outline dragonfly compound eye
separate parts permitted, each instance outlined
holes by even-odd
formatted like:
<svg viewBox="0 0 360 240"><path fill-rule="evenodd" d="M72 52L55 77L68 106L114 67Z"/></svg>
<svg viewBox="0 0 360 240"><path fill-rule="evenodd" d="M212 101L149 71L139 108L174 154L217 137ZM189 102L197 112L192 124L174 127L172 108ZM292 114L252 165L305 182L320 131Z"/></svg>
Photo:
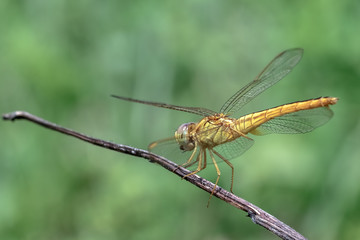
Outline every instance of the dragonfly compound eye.
<svg viewBox="0 0 360 240"><path fill-rule="evenodd" d="M192 122L190 123L185 123L179 126L179 127L175 133L175 138L178 143L181 150L185 151L189 151L193 150L195 146L193 138L191 137L192 135L192 130L194 129L195 125L196 124Z"/></svg>

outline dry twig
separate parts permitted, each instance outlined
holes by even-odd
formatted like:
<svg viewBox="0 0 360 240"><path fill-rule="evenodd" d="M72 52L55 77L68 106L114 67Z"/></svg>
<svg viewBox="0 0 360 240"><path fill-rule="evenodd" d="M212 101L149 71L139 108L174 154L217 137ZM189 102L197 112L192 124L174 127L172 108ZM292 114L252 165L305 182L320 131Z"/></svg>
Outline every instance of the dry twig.
<svg viewBox="0 0 360 240"><path fill-rule="evenodd" d="M98 146L119 152L143 158L149 160L149 162L156 163L183 178L183 177L190 173L190 171L177 165L163 157L159 156L145 150L139 149L121 144L117 144L102 140L90 137L80 133L60 126L23 111L17 111L2 115L3 119L12 121L20 119L28 120L47 128L78 138L82 140ZM253 222L267 229L283 239L291 239L296 240L305 239L302 235L276 218L249 202L229 192L218 186L217 185L214 195L233 206L246 212ZM194 174L195 175L190 175L184 178L186 180L198 187L210 193L214 187L214 183L200 177Z"/></svg>

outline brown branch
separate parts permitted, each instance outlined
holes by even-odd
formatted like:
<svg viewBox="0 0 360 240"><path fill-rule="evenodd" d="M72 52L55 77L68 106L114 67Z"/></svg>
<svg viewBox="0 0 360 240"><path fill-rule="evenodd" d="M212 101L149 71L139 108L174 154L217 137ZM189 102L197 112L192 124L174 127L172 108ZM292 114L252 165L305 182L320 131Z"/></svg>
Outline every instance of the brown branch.
<svg viewBox="0 0 360 240"><path fill-rule="evenodd" d="M192 175L185 177L190 171L177 165L163 157L159 156L145 150L135 148L121 144L117 144L102 140L90 137L80 133L60 126L23 111L15 111L15 112L4 114L2 119L13 121L19 119L23 119L28 120L47 128L78 138L82 140L98 146L119 152L147 159L149 162L156 163L168 170L183 178L198 187L210 193L214 187L214 183L211 182L196 175ZM229 192L218 186L217 185L214 195L233 206L246 212L253 222L267 229L283 239L292 239L296 240L301 239L306 239L300 234L273 216L247 201Z"/></svg>

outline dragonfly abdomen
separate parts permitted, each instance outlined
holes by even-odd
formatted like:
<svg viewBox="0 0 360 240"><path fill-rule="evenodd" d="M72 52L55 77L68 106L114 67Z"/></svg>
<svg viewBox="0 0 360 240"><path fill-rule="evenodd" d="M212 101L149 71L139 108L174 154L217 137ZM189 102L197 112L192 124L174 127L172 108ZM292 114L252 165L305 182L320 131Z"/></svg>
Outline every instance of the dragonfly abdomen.
<svg viewBox="0 0 360 240"><path fill-rule="evenodd" d="M291 113L303 110L307 110L315 108L324 107L335 104L338 99L333 97L321 97L319 98L302 101L286 104L276 107L261 111L249 114L241 117L237 120L237 124L238 130L245 134L260 126L262 124L274 118L282 116Z"/></svg>

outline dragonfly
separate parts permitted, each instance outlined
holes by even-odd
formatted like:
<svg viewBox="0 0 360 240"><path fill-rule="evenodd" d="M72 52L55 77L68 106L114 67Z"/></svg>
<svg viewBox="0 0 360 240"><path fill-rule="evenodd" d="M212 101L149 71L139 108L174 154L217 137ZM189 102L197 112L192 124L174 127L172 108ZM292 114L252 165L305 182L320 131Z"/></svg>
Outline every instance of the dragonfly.
<svg viewBox="0 0 360 240"><path fill-rule="evenodd" d="M303 48L292 48L284 51L277 55L255 78L255 79L243 87L227 100L218 112L199 107L189 107L179 106L156 102L138 100L136 99L112 95L113 97L128 101L200 115L203 118L198 122L192 122L181 124L175 132L173 137L153 142L148 146L150 151L168 141L176 141L179 150L186 152L191 152L190 157L181 166L187 168L196 164L196 169L183 178L197 173L206 168L209 156L216 169L217 178L209 199L213 195L221 175L216 159L220 159L226 163L232 170L230 191L233 192L234 167L229 160L239 156L245 152L253 145L254 141L249 135L264 135L273 133L282 134L288 134L307 133L324 124L332 118L333 113L329 106L337 103L338 98L334 97L322 97L285 104L264 110L255 112L236 118L230 117L235 113L260 94L288 75L299 62L303 55Z"/></svg>

